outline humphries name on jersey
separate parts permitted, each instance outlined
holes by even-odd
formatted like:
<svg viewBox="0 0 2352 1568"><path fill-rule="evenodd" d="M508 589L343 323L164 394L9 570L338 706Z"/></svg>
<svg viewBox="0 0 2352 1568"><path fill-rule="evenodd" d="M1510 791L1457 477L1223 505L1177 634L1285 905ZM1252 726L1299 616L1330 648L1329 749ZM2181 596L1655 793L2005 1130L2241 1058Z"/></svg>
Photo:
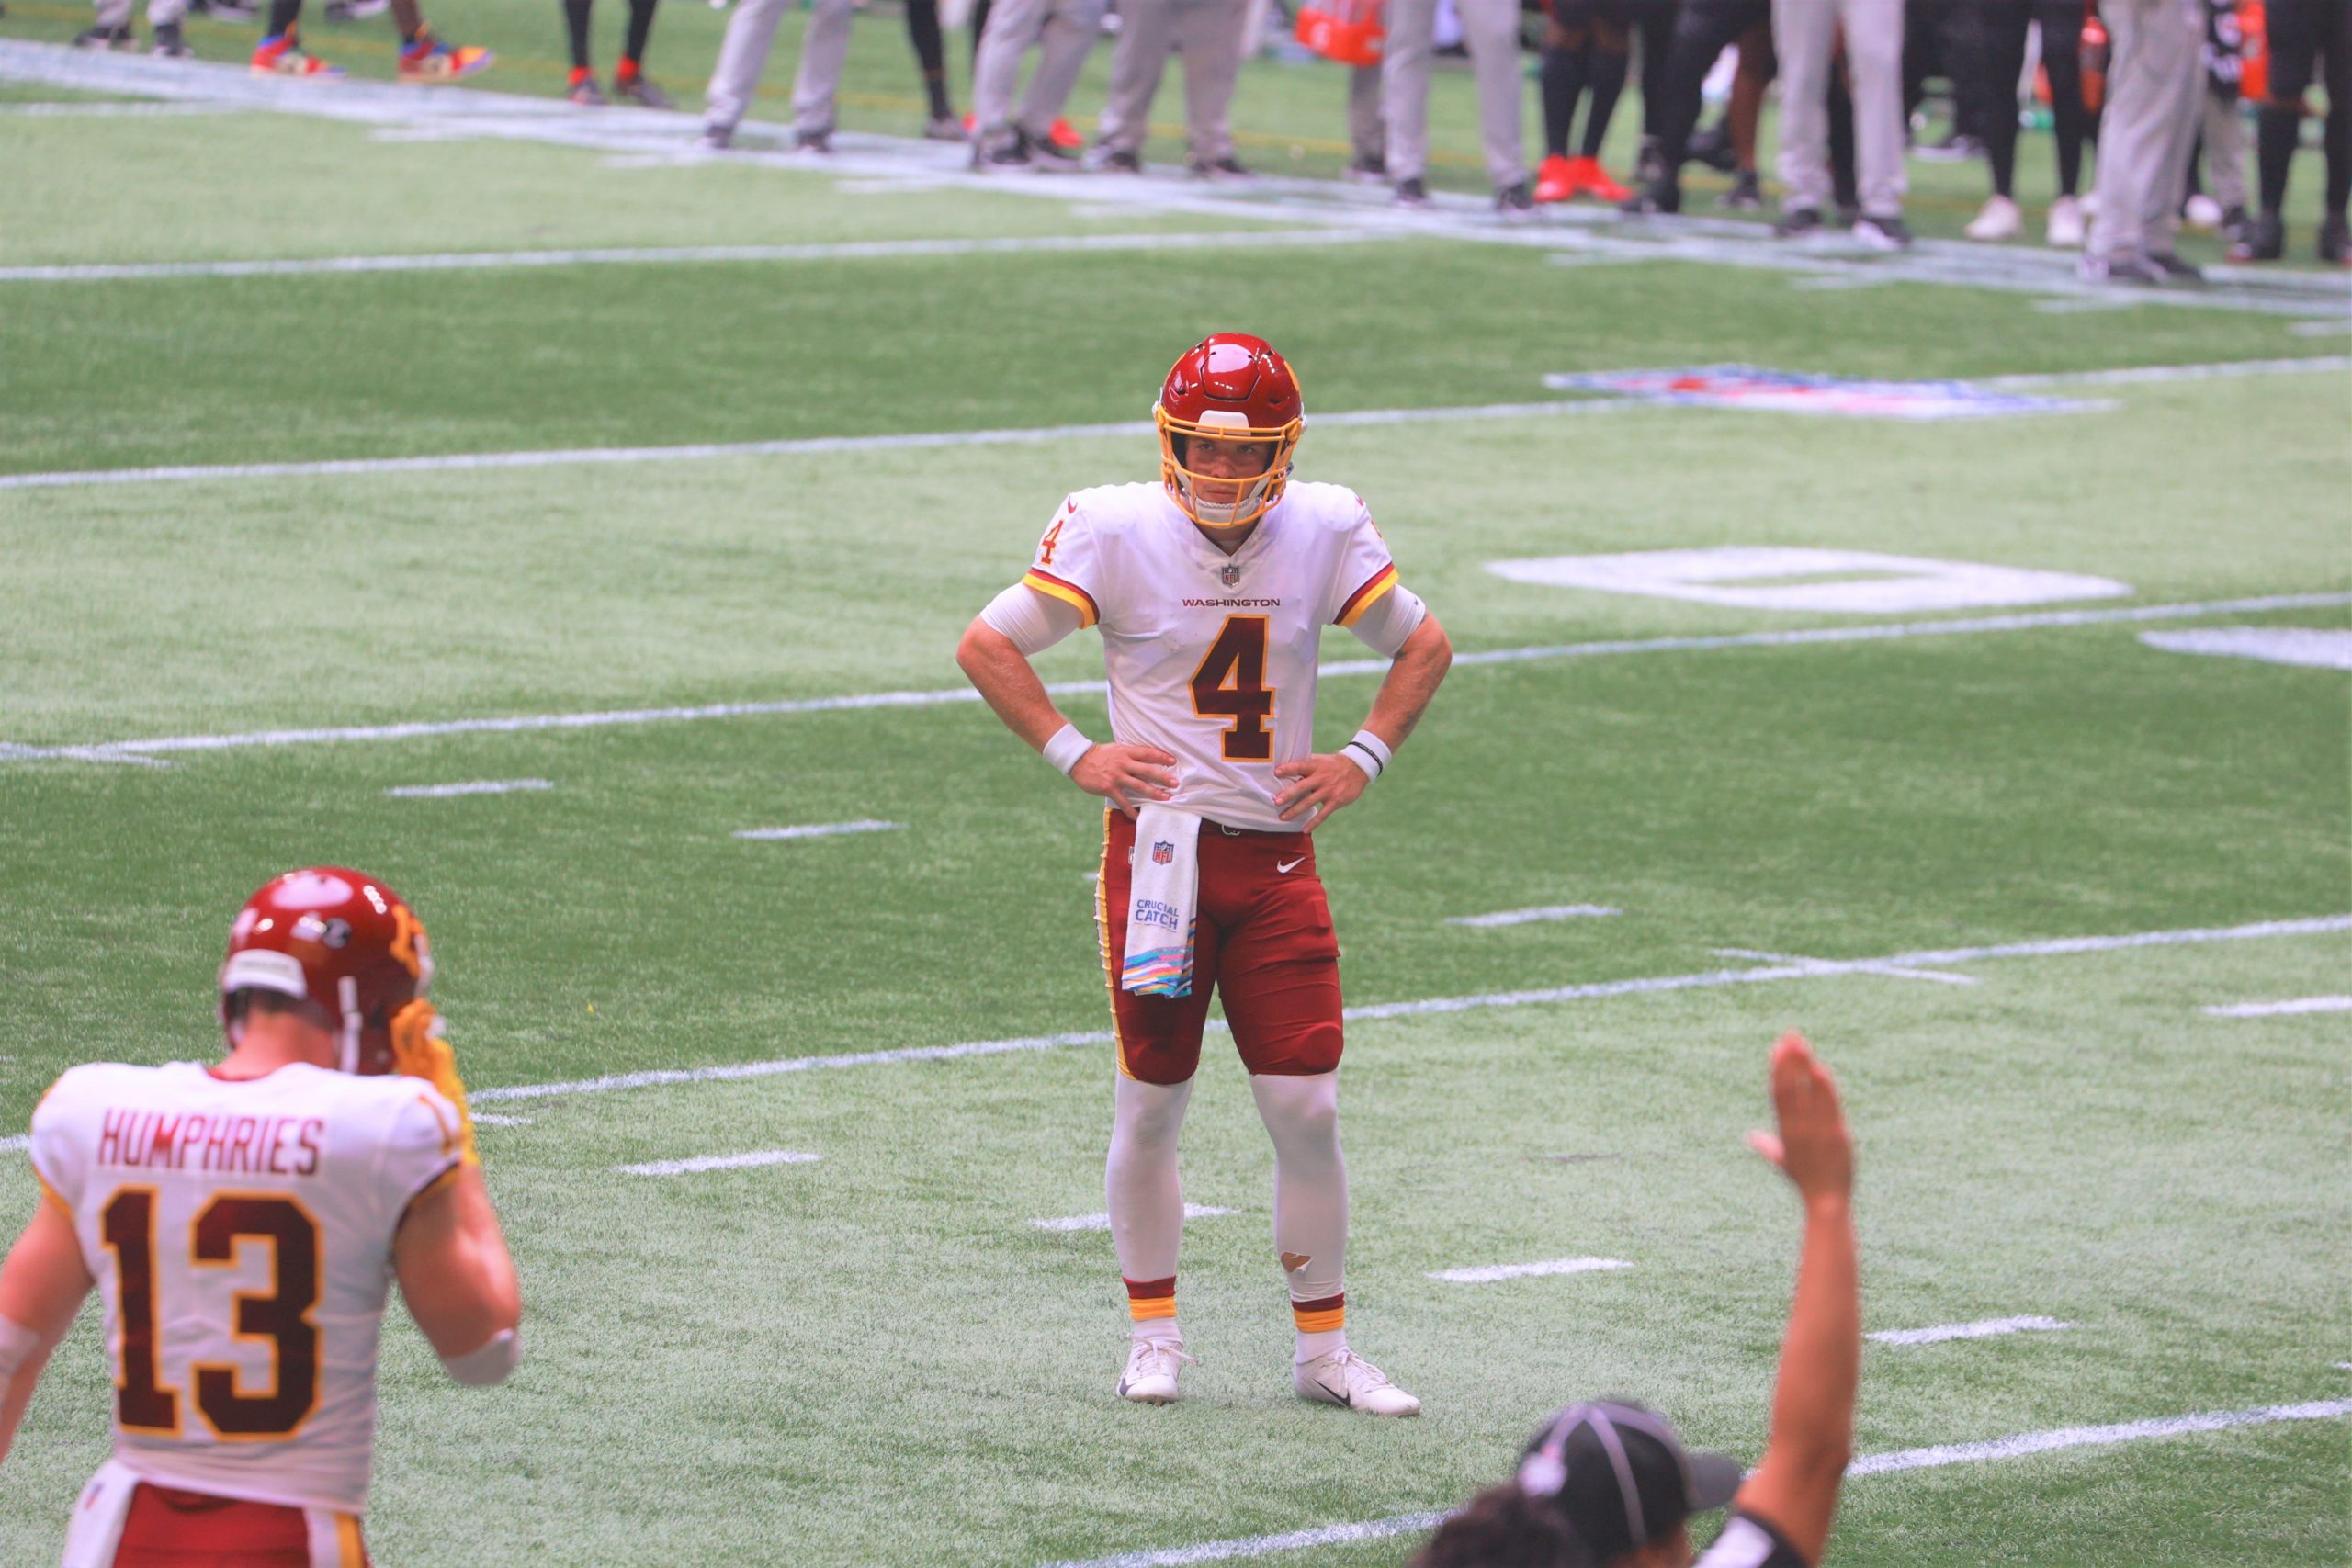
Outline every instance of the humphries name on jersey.
<svg viewBox="0 0 2352 1568"><path fill-rule="evenodd" d="M1343 486L1293 481L1232 555L1213 545L1159 483L1135 483L1082 490L1063 501L1022 583L1077 614L1060 631L1093 625L1102 630L1114 736L1119 743L1160 747L1178 758L1179 786L1168 805L1227 826L1276 832L1294 830L1274 807L1276 764L1310 755L1320 639L1325 626L1348 626L1377 651L1393 657L1427 612L1399 586L1396 569L1363 499Z"/></svg>

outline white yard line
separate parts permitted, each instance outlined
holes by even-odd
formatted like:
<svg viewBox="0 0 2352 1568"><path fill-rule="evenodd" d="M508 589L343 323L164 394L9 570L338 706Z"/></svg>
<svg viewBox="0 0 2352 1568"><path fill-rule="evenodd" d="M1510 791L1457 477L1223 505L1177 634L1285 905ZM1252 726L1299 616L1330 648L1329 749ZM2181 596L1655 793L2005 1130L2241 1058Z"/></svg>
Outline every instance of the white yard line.
<svg viewBox="0 0 2352 1568"><path fill-rule="evenodd" d="M1464 1268L1427 1273L1427 1279L1455 1283L1485 1283L1521 1278L1543 1277L1628 1269L1634 1266L1629 1261L1598 1257L1577 1257L1517 1264Z"/></svg>
<svg viewBox="0 0 2352 1568"><path fill-rule="evenodd" d="M293 728L39 747L0 742L0 760L150 761L171 754L322 743L396 741L454 735L582 729L645 724L970 704L979 699L969 686L937 690L886 692L808 699L399 723L390 725ZM1714 636L1642 638L1455 653L1454 668L1627 655L1802 646L1996 633L2352 605L2352 592L2324 592L2077 611L2055 611L1960 620L1889 623ZM1323 663L1317 673L1324 678L1386 674L1385 660L1352 660ZM1046 691L1055 696L1101 694L1100 681L1050 682Z"/></svg>
<svg viewBox="0 0 2352 1568"><path fill-rule="evenodd" d="M2012 1459L2075 1448L2109 1446L2245 1427L2340 1418L2352 1414L2352 1400L2332 1400L2188 1415L2103 1426L2060 1428L1981 1442L1941 1445L1857 1458L1847 1468L1849 1478ZM1451 1510L1432 1510L1374 1520L1163 1549L1129 1551L1100 1558L1055 1563L1049 1568L1187 1568L1193 1564L1262 1557L1301 1550L1385 1539L1433 1529Z"/></svg>
<svg viewBox="0 0 2352 1568"><path fill-rule="evenodd" d="M1088 1214L1031 1220L1029 1224L1043 1230L1060 1233L1102 1232L1110 1230L1111 1217L1106 1212ZM1194 1219L1227 1216L1236 1213L1235 1209L1186 1203L1183 1207L1184 1218Z"/></svg>
<svg viewBox="0 0 2352 1568"><path fill-rule="evenodd" d="M235 106L203 102L37 102L0 103L0 116L95 118L141 118L200 116L238 112Z"/></svg>
<svg viewBox="0 0 2352 1568"><path fill-rule="evenodd" d="M1869 1341L1894 1346L1907 1347L1996 1337L2022 1332L2053 1332L2072 1329L2078 1325L2044 1315L2022 1315L1937 1325L1919 1329L1880 1331L1864 1336Z"/></svg>
<svg viewBox="0 0 2352 1568"><path fill-rule="evenodd" d="M388 788L383 792L389 798L442 798L551 790L554 786L550 781L540 779L516 779L501 781L482 781L440 784L399 786Z"/></svg>
<svg viewBox="0 0 2352 1568"><path fill-rule="evenodd" d="M516 1116L478 1112L472 1114L472 1121L479 1126L508 1127L526 1126L532 1124L532 1118Z"/></svg>
<svg viewBox="0 0 2352 1568"><path fill-rule="evenodd" d="M1320 229L983 238L948 238L791 244L628 247L268 259L0 266L0 283L93 283L164 279L343 276L574 266L764 263L822 263L861 260L965 256L1318 247L1374 242L1394 237L1381 232Z"/></svg>
<svg viewBox="0 0 2352 1568"><path fill-rule="evenodd" d="M1993 959L2053 956L2352 931L2352 914L2221 928L2197 928L1905 953L1883 957L1627 979L1545 989L1431 998L1347 1008L1342 1016L1355 1021L1565 1002L1873 972L1888 965L1938 965ZM477 1104L662 1086L745 1080L794 1073L1007 1055L1107 1043L1113 1037L1106 1030L1062 1033L687 1068L649 1070L576 1080L481 1089L469 1096ZM1212 1020L1206 1027L1220 1031L1222 1021Z"/></svg>
<svg viewBox="0 0 2352 1568"><path fill-rule="evenodd" d="M1978 977L1891 965L1885 965L1857 971L1838 971L1863 973L1959 986L1972 986L1979 983ZM1766 951L1737 948L1713 949L1715 955L1742 958L1779 964L1816 966L1833 962Z"/></svg>
<svg viewBox="0 0 2352 1568"><path fill-rule="evenodd" d="M1974 384L1996 390L2020 391L2056 387L2157 384L2295 374L2342 373L2352 369L2352 356L2310 356L2302 357L1995 377Z"/></svg>
<svg viewBox="0 0 2352 1568"><path fill-rule="evenodd" d="M2335 1012L2352 1010L2352 996L2330 995L2267 1002L2206 1006L2202 1010L2210 1016L2227 1018L2256 1018Z"/></svg>
<svg viewBox="0 0 2352 1568"><path fill-rule="evenodd" d="M670 1176L772 1166L813 1163L823 1157L816 1154L786 1150L764 1150L725 1156L704 1156L625 1165L615 1168L621 1173L648 1176Z"/></svg>
<svg viewBox="0 0 2352 1568"><path fill-rule="evenodd" d="M1445 922L1450 925L1485 929L1586 918L1604 918L1619 916L1623 911L1613 908L1590 905L1559 905L1505 910L1473 916L1448 918Z"/></svg>
<svg viewBox="0 0 2352 1568"><path fill-rule="evenodd" d="M754 442L662 446L579 448L263 464L202 465L0 475L0 490L79 487L96 485L528 468L576 465L628 464L1050 443L1100 437L1125 437L1155 434L1148 421L1008 429L798 438ZM1630 412L1653 406L1633 400L1598 399L1333 412L1315 416L1319 428L1466 422Z"/></svg>
<svg viewBox="0 0 2352 1568"><path fill-rule="evenodd" d="M15 1134L0 1138L0 1151L14 1152L26 1150L29 1148L31 1142L30 1134Z"/></svg>
<svg viewBox="0 0 2352 1568"><path fill-rule="evenodd" d="M756 840L783 840L897 830L903 830L907 824L876 819L858 819L843 822L757 829L738 830L733 835L736 839Z"/></svg>

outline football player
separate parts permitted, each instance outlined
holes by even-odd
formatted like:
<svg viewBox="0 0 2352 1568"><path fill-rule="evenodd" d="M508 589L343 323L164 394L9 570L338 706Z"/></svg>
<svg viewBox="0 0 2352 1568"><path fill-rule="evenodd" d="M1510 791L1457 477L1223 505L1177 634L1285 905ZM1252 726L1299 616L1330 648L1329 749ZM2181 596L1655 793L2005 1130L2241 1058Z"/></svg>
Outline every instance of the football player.
<svg viewBox="0 0 2352 1568"><path fill-rule="evenodd" d="M1140 1404L1172 1402L1184 1355L1174 1292L1182 1210L1176 1148L1213 988L1218 994L1275 1153L1274 1238L1297 1329L1293 1383L1299 1395L1372 1414L1409 1416L1420 1404L1347 1345L1343 1275L1349 1199L1337 1122L1342 1023L1337 944L1310 836L1380 777L1433 696L1452 659L1444 630L1399 577L1364 502L1349 489L1291 478L1305 412L1296 379L1280 355L1256 336L1219 333L1185 352L1166 378L1157 408L1161 480L1081 490L1061 502L1023 581L1000 594L964 633L957 660L1000 717L1084 791L1109 799L1096 909L1114 1016L1118 1073L1105 1186L1133 1338L1119 1393ZM1320 636L1338 624L1392 661L1363 728L1340 750L1317 754L1311 746ZM1096 744L1058 712L1027 660L1085 626L1102 633L1114 739Z"/></svg>
<svg viewBox="0 0 2352 1568"><path fill-rule="evenodd" d="M65 1568L361 1568L367 1560L359 1525L371 1466L379 1336L391 1279L452 1377L469 1385L502 1382L519 1362L517 1278L479 1168L464 1090L427 991L434 964L425 931L407 904L376 877L320 866L280 875L254 895L233 922L219 989L228 1055L218 1064L86 1065L64 1073L33 1113L31 1158L42 1191L34 1215L0 1268L0 1456L3 1460L47 1359L93 1287L101 1291L113 1393L114 1453L84 1490L69 1531Z"/></svg>
<svg viewBox="0 0 2352 1568"><path fill-rule="evenodd" d="M1524 1450L1515 1478L1479 1495L1441 1526L1412 1568L1807 1568L1823 1561L1849 1454L1860 1357L1860 1314L1856 1243L1850 1211L1854 1153L1834 1079L1800 1035L1779 1041L1770 1068L1778 1134L1750 1133L1749 1144L1790 1178L1804 1208L1801 1263L1785 1335L1765 1456L1750 1476L1728 1456L1688 1453L1664 1419L1640 1406L1613 1400L1576 1404L1555 1415ZM1733 1517L1703 1555L1694 1550L1688 1529L1690 1517L1729 1505Z"/></svg>

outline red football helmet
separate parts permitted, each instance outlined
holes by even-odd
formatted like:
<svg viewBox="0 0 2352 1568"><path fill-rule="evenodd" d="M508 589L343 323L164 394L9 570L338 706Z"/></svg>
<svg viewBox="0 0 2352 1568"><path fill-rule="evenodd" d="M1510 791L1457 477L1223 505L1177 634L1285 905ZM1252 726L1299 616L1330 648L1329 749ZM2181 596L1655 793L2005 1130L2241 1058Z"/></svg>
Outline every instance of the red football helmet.
<svg viewBox="0 0 2352 1568"><path fill-rule="evenodd" d="M1166 378L1154 413L1160 438L1163 482L1178 506L1200 526L1219 530L1241 528L1256 522L1280 499L1303 428L1303 401L1296 378L1283 358L1261 339L1245 333L1223 333L1211 335L1182 355ZM1268 450L1264 469L1254 474L1216 474L1199 471L1202 442L1264 446ZM1202 486L1231 495L1230 500L1204 500Z"/></svg>
<svg viewBox="0 0 2352 1568"><path fill-rule="evenodd" d="M225 1023L227 997L243 989L261 989L317 1002L337 1020L341 1070L376 1076L393 1070L390 1026L392 1016L428 990L435 968L424 928L403 900L379 879L347 868L321 866L291 871L270 881L249 899L233 922L220 981Z"/></svg>

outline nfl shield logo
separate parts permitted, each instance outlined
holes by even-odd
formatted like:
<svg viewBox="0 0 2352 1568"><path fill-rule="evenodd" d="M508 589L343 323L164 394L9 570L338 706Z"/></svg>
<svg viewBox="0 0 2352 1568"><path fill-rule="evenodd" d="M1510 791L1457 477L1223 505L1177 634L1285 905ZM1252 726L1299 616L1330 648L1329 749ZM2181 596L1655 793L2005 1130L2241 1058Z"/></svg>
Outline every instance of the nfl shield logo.
<svg viewBox="0 0 2352 1568"><path fill-rule="evenodd" d="M1241 570L1238 565L1227 564L1220 569L1219 575L1222 582L1227 587L1237 586L1241 575Z"/></svg>
<svg viewBox="0 0 2352 1568"><path fill-rule="evenodd" d="M1151 857L1154 863L1165 865L1172 863L1173 853L1173 844L1170 841L1156 841L1152 846Z"/></svg>

